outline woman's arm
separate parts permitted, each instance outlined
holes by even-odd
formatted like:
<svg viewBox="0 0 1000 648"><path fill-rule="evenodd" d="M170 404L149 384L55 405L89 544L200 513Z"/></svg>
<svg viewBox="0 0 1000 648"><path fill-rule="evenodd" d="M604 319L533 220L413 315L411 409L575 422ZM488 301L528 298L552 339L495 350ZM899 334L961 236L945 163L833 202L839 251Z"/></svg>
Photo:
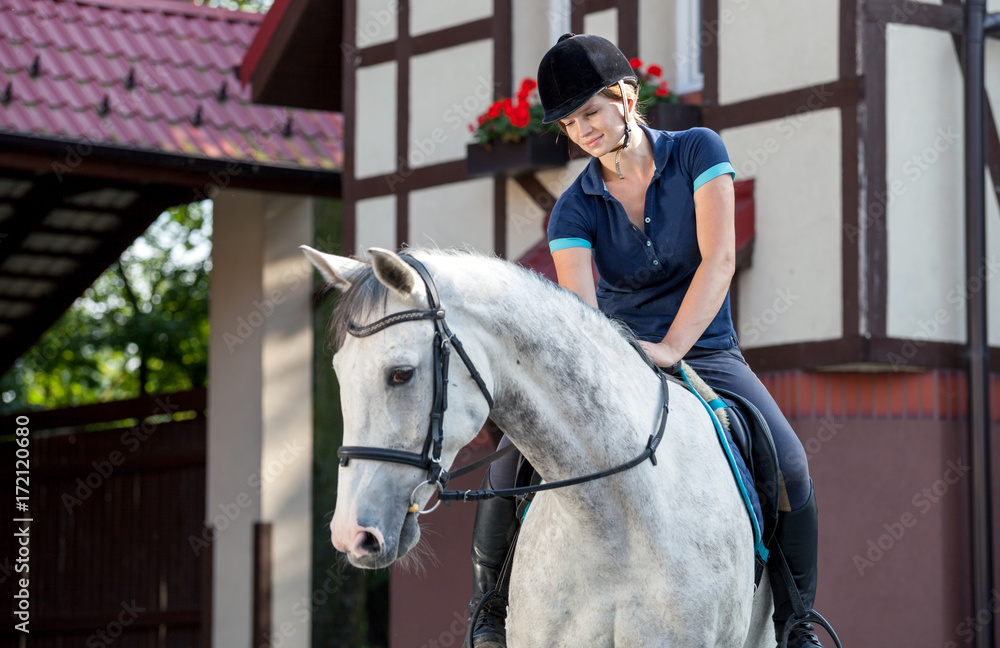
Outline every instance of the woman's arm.
<svg viewBox="0 0 1000 648"><path fill-rule="evenodd" d="M553 261L556 269L558 281L561 286L574 292L586 303L596 309L598 308L593 270L591 249L583 247L571 247L558 250L552 253Z"/></svg>
<svg viewBox="0 0 1000 648"><path fill-rule="evenodd" d="M681 360L705 331L723 304L735 270L735 236L734 213L735 206L733 181L730 175L724 173L698 188L694 194L697 236L702 260L683 299L677 314L666 336L660 343L639 342L652 360L661 366L670 366Z"/></svg>

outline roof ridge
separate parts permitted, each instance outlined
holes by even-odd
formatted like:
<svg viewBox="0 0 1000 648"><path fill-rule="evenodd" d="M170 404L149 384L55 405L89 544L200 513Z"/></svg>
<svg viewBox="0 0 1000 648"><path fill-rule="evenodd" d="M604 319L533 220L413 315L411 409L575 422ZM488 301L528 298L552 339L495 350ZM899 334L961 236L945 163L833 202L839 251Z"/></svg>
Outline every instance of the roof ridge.
<svg viewBox="0 0 1000 648"><path fill-rule="evenodd" d="M94 6L103 9L116 9L129 13L157 12L164 14L173 14L191 17L204 18L235 22L244 22L252 24L257 24L261 22L265 14L196 5L186 1L170 0L47 0L53 4L59 3Z"/></svg>

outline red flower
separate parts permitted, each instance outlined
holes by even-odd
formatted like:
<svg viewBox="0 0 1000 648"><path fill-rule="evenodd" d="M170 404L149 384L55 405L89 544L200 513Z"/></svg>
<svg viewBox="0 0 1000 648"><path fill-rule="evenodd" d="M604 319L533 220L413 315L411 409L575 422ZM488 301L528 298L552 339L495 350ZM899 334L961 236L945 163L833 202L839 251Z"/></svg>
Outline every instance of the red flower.
<svg viewBox="0 0 1000 648"><path fill-rule="evenodd" d="M478 125L481 126L488 120L488 116L487 114L483 114L478 117Z"/></svg>
<svg viewBox="0 0 1000 648"><path fill-rule="evenodd" d="M522 80L518 94L519 96L528 94L532 91L537 87L537 82L530 78L526 78Z"/></svg>
<svg viewBox="0 0 1000 648"><path fill-rule="evenodd" d="M660 77L662 74L662 68L658 65L649 65L649 67L647 70L648 74L654 77Z"/></svg>
<svg viewBox="0 0 1000 648"><path fill-rule="evenodd" d="M656 96L663 97L668 97L670 93L668 89L665 85L661 85L661 86L657 88L656 93L655 91Z"/></svg>
<svg viewBox="0 0 1000 648"><path fill-rule="evenodd" d="M497 101L492 104L485 115L486 119L494 119L500 116L501 108L501 102Z"/></svg>
<svg viewBox="0 0 1000 648"><path fill-rule="evenodd" d="M504 115L506 115L509 120L512 116L514 107L511 98L505 98L500 102L502 111Z"/></svg>
<svg viewBox="0 0 1000 648"><path fill-rule="evenodd" d="M633 69L637 69L642 67L642 63L641 58L635 57L629 60L630 65Z"/></svg>
<svg viewBox="0 0 1000 648"><path fill-rule="evenodd" d="M527 104L522 103L512 109L512 110L509 116L511 123L515 128L524 128L530 123L530 113Z"/></svg>

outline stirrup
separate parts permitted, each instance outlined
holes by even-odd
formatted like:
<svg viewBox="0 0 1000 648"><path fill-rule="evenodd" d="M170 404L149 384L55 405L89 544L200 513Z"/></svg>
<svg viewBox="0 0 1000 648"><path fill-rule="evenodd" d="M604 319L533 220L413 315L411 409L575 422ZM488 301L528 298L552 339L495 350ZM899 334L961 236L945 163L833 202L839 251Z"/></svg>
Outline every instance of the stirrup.
<svg viewBox="0 0 1000 648"><path fill-rule="evenodd" d="M825 629L833 640L837 648L843 648L838 636L832 627L819 613L810 608L800 615L793 612L786 621L779 646L781 648L788 648L788 643L792 630L796 627L806 623L815 623Z"/></svg>
<svg viewBox="0 0 1000 648"><path fill-rule="evenodd" d="M469 648L475 647L473 641L478 619L486 606L486 602L498 595L495 589L490 589L482 595L475 609L472 613L468 622L468 626L463 646Z"/></svg>

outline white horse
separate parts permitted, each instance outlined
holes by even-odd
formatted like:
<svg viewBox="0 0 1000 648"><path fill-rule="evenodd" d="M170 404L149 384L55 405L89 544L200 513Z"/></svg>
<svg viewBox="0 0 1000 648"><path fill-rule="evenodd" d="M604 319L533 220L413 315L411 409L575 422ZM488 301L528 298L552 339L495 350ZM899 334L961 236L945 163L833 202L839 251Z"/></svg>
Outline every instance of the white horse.
<svg viewBox="0 0 1000 648"><path fill-rule="evenodd" d="M754 592L754 539L747 513L713 427L702 405L684 388L671 383L666 431L653 465L650 461L608 478L537 494L521 530L511 574L507 630L509 647L754 647L775 646L770 620L772 602L766 574ZM638 455L655 431L661 406L661 383L628 342L626 332L570 292L512 263L464 252L411 250L433 276L449 328L461 342L495 400L493 410L461 361L450 363L441 465L447 470L490 415L547 482L574 477L616 466ZM371 248L372 264L323 253L302 246L310 261L343 295L332 325L337 349L333 364L341 386L345 444L420 453L426 438L433 395L432 321L406 321L363 338L346 334L349 325L365 325L395 312L428 308L427 288L414 268L393 252ZM337 501L331 528L333 544L358 568L383 568L413 549L419 538L418 513L410 512L411 493L427 476L420 468L379 461L353 460L340 468ZM432 485L416 488L415 501L422 506L434 495Z"/></svg>

